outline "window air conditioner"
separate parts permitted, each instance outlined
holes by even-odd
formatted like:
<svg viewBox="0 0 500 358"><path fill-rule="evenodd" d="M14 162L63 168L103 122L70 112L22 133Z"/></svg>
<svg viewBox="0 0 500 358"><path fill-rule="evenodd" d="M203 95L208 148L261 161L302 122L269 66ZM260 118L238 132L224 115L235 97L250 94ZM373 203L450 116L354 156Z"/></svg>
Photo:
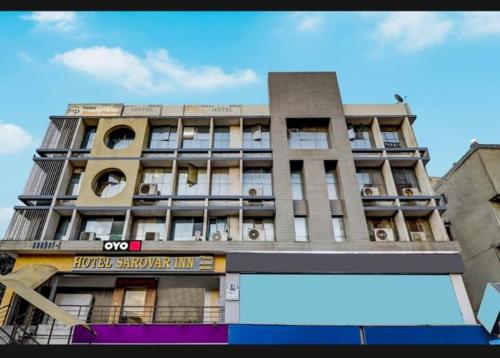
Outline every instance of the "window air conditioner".
<svg viewBox="0 0 500 358"><path fill-rule="evenodd" d="M375 228L374 231L375 241L395 241L394 238L394 234L392 229L388 228Z"/></svg>
<svg viewBox="0 0 500 358"><path fill-rule="evenodd" d="M410 187L411 188L402 188L401 191L402 195L405 196L411 197L412 196L417 195L419 194L419 190L418 188L414 188Z"/></svg>
<svg viewBox="0 0 500 358"><path fill-rule="evenodd" d="M156 184L146 183L142 183L140 186L140 194L143 195L158 195L159 191L158 190L158 185Z"/></svg>
<svg viewBox="0 0 500 358"><path fill-rule="evenodd" d="M427 241L425 232L410 232L411 240L411 241L416 242L422 242Z"/></svg>
<svg viewBox="0 0 500 358"><path fill-rule="evenodd" d="M265 234L264 230L260 229L252 228L253 229L249 229L246 236L247 241L265 241Z"/></svg>
<svg viewBox="0 0 500 358"><path fill-rule="evenodd" d="M88 241L91 240L95 240L96 234L95 232L81 232L80 235L79 240L84 240Z"/></svg>
<svg viewBox="0 0 500 358"><path fill-rule="evenodd" d="M156 232L146 232L145 235L145 241L159 241L160 233Z"/></svg>
<svg viewBox="0 0 500 358"><path fill-rule="evenodd" d="M211 240L214 241L230 241L230 239L227 232L222 232L218 231L213 234L212 233Z"/></svg>
<svg viewBox="0 0 500 358"><path fill-rule="evenodd" d="M193 139L195 135L195 128L193 127L184 127L183 132L183 139Z"/></svg>
<svg viewBox="0 0 500 358"><path fill-rule="evenodd" d="M379 196L379 190L377 187L371 186L369 187L363 187L361 192L363 196Z"/></svg>

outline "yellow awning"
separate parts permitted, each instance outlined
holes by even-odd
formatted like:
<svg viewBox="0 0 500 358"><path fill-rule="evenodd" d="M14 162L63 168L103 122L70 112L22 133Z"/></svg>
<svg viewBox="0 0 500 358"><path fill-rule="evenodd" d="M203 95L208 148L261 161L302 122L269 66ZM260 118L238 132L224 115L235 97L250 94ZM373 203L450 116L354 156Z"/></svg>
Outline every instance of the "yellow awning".
<svg viewBox="0 0 500 358"><path fill-rule="evenodd" d="M48 265L27 265L7 275L0 275L0 283L13 290L18 295L55 319L70 327L77 325L81 325L91 331L91 327L85 322L80 320L73 315L67 312L34 290L36 288L52 276L58 271L55 267Z"/></svg>

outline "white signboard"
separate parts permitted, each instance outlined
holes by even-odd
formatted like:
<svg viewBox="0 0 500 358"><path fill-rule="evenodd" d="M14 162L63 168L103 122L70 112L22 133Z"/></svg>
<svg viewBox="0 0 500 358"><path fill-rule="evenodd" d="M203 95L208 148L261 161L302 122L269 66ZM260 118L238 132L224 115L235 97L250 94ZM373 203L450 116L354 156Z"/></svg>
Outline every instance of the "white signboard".
<svg viewBox="0 0 500 358"><path fill-rule="evenodd" d="M92 116L109 117L120 116L123 108L123 104L69 104L66 112L66 116L78 116L76 117L85 116Z"/></svg>

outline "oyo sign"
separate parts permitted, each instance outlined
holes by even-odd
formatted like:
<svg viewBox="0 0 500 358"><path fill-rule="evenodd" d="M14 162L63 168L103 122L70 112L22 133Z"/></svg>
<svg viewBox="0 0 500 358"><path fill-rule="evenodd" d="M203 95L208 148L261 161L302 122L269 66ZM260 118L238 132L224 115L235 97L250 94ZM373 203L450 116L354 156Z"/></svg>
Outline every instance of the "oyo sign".
<svg viewBox="0 0 500 358"><path fill-rule="evenodd" d="M136 252L141 251L141 246L142 242L140 241L105 241L103 244L103 251L122 252L126 252L128 251L132 252Z"/></svg>

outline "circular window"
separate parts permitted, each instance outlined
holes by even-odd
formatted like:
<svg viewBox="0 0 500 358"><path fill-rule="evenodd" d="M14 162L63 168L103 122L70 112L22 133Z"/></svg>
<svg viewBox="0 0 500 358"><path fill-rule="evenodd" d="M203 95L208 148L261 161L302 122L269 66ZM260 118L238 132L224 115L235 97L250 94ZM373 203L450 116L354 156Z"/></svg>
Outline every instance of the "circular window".
<svg viewBox="0 0 500 358"><path fill-rule="evenodd" d="M122 191L126 184L126 179L124 174L120 170L114 169L100 174L94 182L93 189L96 195L102 198L108 198L113 197L118 194Z"/></svg>
<svg viewBox="0 0 500 358"><path fill-rule="evenodd" d="M105 142L108 148L113 149L122 149L128 147L135 138L135 133L131 128L127 127L120 127L112 130L106 137Z"/></svg>

